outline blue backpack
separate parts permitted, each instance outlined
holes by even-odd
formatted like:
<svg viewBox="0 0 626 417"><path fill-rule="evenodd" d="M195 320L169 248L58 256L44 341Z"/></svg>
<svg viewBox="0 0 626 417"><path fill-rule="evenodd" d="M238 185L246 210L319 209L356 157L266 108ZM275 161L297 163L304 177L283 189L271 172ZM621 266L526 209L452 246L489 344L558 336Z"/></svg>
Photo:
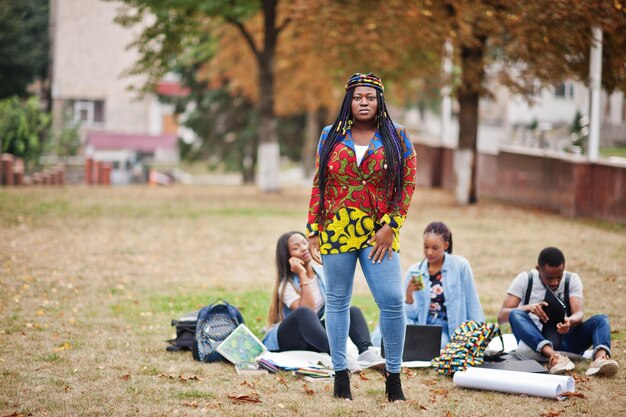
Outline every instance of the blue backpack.
<svg viewBox="0 0 626 417"><path fill-rule="evenodd" d="M240 324L244 323L244 319L238 308L219 298L213 303L201 309L199 313L195 333L195 340L192 346L192 354L194 359L203 362L215 362L225 359L217 351L217 346L231 334Z"/></svg>

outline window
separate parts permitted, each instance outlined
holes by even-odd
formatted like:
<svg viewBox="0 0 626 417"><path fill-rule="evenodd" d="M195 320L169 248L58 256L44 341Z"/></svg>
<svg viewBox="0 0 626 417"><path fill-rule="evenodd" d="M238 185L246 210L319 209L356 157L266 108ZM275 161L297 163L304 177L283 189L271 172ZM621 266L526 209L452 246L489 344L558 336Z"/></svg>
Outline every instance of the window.
<svg viewBox="0 0 626 417"><path fill-rule="evenodd" d="M558 98L573 98L574 94L574 91L573 84L569 82L563 82L565 83L561 83L554 86L555 90L554 95Z"/></svg>
<svg viewBox="0 0 626 417"><path fill-rule="evenodd" d="M93 127L104 123L104 100L82 100L67 100L67 108L72 116L72 120L84 127Z"/></svg>

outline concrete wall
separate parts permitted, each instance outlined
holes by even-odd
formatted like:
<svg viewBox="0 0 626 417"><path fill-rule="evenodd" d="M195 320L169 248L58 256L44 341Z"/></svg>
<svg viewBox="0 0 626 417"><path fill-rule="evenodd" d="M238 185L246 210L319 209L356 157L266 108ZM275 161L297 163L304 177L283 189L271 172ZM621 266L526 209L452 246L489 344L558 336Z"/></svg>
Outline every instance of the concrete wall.
<svg viewBox="0 0 626 417"><path fill-rule="evenodd" d="M133 133L155 132L154 124L160 126L160 119L155 122L153 99L149 97L139 98L136 92L128 91L128 86L141 87L142 81L139 77L126 77L123 72L132 67L137 58L136 49L128 50L127 46L137 36L138 28L127 29L113 22L121 3L98 0L51 0L53 50L52 93L56 127L60 124L62 119L61 115L64 100L104 100L104 123L91 127L100 130Z"/></svg>
<svg viewBox="0 0 626 417"><path fill-rule="evenodd" d="M605 162L591 163L579 156L566 156L549 152L524 149L505 148L495 155L479 153L477 173L478 177L478 195L518 206L533 207L573 217L586 217L626 223L626 164ZM455 181L452 165L453 150L439 146L415 144L418 155L418 165L417 182L419 186L441 188L453 190Z"/></svg>

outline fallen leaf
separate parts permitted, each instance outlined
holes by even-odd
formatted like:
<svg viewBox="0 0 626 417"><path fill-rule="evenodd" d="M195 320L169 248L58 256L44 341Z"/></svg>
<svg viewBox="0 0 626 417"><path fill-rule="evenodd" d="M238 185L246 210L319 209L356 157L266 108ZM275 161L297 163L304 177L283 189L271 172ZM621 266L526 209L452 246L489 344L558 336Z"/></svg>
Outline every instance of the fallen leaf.
<svg viewBox="0 0 626 417"><path fill-rule="evenodd" d="M263 403L260 399L258 394L254 393L253 394L247 395L241 394L233 396L229 395L228 394L228 398L236 402L242 402L259 403Z"/></svg>
<svg viewBox="0 0 626 417"><path fill-rule="evenodd" d="M561 395L567 397L572 397L585 398L587 397L583 394L578 392L566 392L561 394Z"/></svg>
<svg viewBox="0 0 626 417"><path fill-rule="evenodd" d="M158 376L160 378L166 378L173 379L174 377L175 376L163 373L159 373Z"/></svg>
<svg viewBox="0 0 626 417"><path fill-rule="evenodd" d="M560 415L561 413L561 411L557 411L551 410L540 414L541 417L556 417Z"/></svg>
<svg viewBox="0 0 626 417"><path fill-rule="evenodd" d="M287 387L288 387L288 385L285 379L281 376L277 376L276 379L277 381Z"/></svg>
<svg viewBox="0 0 626 417"><path fill-rule="evenodd" d="M582 382L588 382L589 380L589 378L588 377L584 377L581 375L577 374L573 374L573 379L574 377L575 382L579 383Z"/></svg>
<svg viewBox="0 0 626 417"><path fill-rule="evenodd" d="M415 375L414 371L410 368L405 368L405 375L409 378L411 378L415 376Z"/></svg>
<svg viewBox="0 0 626 417"><path fill-rule="evenodd" d="M239 384L241 385L248 386L248 387L253 388L254 388L254 384L249 382L246 380L245 380Z"/></svg>
<svg viewBox="0 0 626 417"><path fill-rule="evenodd" d="M8 415L2 417L27 417L26 415L20 414L16 412L13 412L15 413Z"/></svg>
<svg viewBox="0 0 626 417"><path fill-rule="evenodd" d="M123 380L125 381L128 381L131 377L131 375L127 374L124 375L119 378Z"/></svg>
<svg viewBox="0 0 626 417"><path fill-rule="evenodd" d="M444 416L445 417L453 417L453 416L450 410L448 410Z"/></svg>
<svg viewBox="0 0 626 417"><path fill-rule="evenodd" d="M55 352L60 352L66 350L70 350L72 347L72 345L68 342L66 342L54 349Z"/></svg>
<svg viewBox="0 0 626 417"><path fill-rule="evenodd" d="M371 379L367 377L364 372L362 372L358 374L361 380L367 381Z"/></svg>
<svg viewBox="0 0 626 417"><path fill-rule="evenodd" d="M183 406L185 406L193 408L198 408L198 403L195 401L183 401Z"/></svg>
<svg viewBox="0 0 626 417"><path fill-rule="evenodd" d="M179 375L178 378L179 380L184 382L189 381L201 381L204 379L194 375L193 375L186 377L183 375Z"/></svg>
<svg viewBox="0 0 626 417"><path fill-rule="evenodd" d="M426 380L422 381L422 384L430 386L433 386L438 384L438 379L428 379L430 380Z"/></svg>
<svg viewBox="0 0 626 417"><path fill-rule="evenodd" d="M312 389L306 384L304 384L303 387L306 393L306 394L310 395L314 395L315 393L316 392Z"/></svg>
<svg viewBox="0 0 626 417"><path fill-rule="evenodd" d="M434 388L432 389L431 390L431 394L435 395L439 395L445 397L443 398L447 398L448 394L448 390L444 388Z"/></svg>

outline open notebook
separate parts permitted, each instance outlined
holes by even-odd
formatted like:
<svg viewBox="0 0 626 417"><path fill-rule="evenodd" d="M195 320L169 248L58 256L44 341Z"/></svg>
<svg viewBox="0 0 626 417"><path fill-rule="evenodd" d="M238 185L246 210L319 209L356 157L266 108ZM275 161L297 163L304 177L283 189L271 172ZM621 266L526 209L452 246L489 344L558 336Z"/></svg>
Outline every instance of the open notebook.
<svg viewBox="0 0 626 417"><path fill-rule="evenodd" d="M216 348L219 353L234 364L255 362L257 357L266 352L267 350L260 340L242 323Z"/></svg>

